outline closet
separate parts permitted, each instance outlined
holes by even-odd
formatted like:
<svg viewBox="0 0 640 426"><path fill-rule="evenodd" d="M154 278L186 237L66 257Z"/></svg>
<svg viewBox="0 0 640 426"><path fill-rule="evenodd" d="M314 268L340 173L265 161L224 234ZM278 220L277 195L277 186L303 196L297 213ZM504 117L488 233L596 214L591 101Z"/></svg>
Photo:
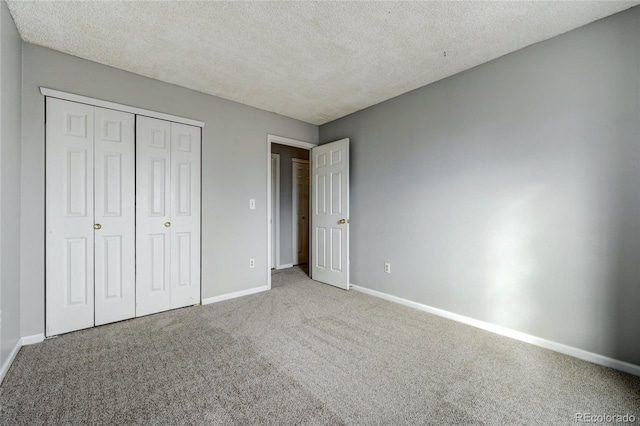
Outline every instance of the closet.
<svg viewBox="0 0 640 426"><path fill-rule="evenodd" d="M88 104L46 97L46 335L50 336L166 310L200 303L200 128Z"/></svg>

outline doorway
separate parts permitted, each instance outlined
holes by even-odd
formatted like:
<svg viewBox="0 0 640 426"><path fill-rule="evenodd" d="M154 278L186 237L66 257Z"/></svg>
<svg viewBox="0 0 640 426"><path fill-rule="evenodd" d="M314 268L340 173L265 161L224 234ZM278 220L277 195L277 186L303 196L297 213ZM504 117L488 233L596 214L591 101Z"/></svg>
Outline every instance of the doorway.
<svg viewBox="0 0 640 426"><path fill-rule="evenodd" d="M271 148L271 154L274 159L273 166L279 170L272 170L272 232L274 269L283 269L307 263L309 234L308 218L309 214L309 170L308 166L309 150L280 144L272 143Z"/></svg>
<svg viewBox="0 0 640 426"><path fill-rule="evenodd" d="M267 142L268 174L268 226L268 287L271 288L271 271L288 268L298 265L308 274L308 265L310 249L309 209L310 197L309 165L310 151L315 145L310 143L272 135L268 135Z"/></svg>

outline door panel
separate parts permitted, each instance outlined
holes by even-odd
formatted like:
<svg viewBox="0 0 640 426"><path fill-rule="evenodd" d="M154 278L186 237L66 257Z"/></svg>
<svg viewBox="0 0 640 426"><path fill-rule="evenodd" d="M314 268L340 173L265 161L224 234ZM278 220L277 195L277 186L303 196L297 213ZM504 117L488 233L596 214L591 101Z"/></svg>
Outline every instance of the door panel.
<svg viewBox="0 0 640 426"><path fill-rule="evenodd" d="M122 208L123 197L122 190L123 189L122 182L127 179L124 175L122 153L114 152L98 152L98 147L96 143L96 183L99 175L103 181L103 185L98 185L97 191L99 200L96 200L96 207L100 201L102 205L102 217L122 217L123 213ZM130 152L131 164L134 156L132 152ZM133 174L129 182L133 183ZM133 143L131 147L133 152ZM98 218L98 213L95 217Z"/></svg>
<svg viewBox="0 0 640 426"><path fill-rule="evenodd" d="M87 263L89 260L89 249L86 238L66 238L65 257L65 292L68 306L72 306L77 305L82 306L88 304L88 299L89 287L92 285L91 280L87 273Z"/></svg>
<svg viewBox="0 0 640 426"><path fill-rule="evenodd" d="M334 215L343 215L343 208L342 204L343 198L341 191L342 191L342 172L330 173L331 179L331 213Z"/></svg>
<svg viewBox="0 0 640 426"><path fill-rule="evenodd" d="M315 261L313 262L317 268L326 269L326 254L327 250L326 235L326 228L325 228L319 226L315 228L315 252L314 250L315 257Z"/></svg>
<svg viewBox="0 0 640 426"><path fill-rule="evenodd" d="M149 234L149 251L148 255L150 274L150 292L155 293L164 293L168 292L168 278L166 272L166 259L168 256L167 237L166 233L161 233L159 234ZM145 262L146 260L144 256L141 256L141 261ZM169 309L166 307L162 309Z"/></svg>
<svg viewBox="0 0 640 426"><path fill-rule="evenodd" d="M196 304L200 302L200 177L201 137L200 128L177 123L171 123L171 218L171 308L177 308Z"/></svg>
<svg viewBox="0 0 640 426"><path fill-rule="evenodd" d="M169 168L169 162L164 158L150 158L150 177L149 182L151 186L148 193L148 216L153 217L168 218L167 208L169 186L167 185Z"/></svg>
<svg viewBox="0 0 640 426"><path fill-rule="evenodd" d="M314 210L316 215L326 215L327 212L326 207L327 203L326 180L326 175L315 175L315 196L314 198L315 206Z"/></svg>
<svg viewBox="0 0 640 426"><path fill-rule="evenodd" d="M136 115L136 223L135 227L136 243L136 317L171 309L170 274L170 202L171 152L170 148L171 124L166 121Z"/></svg>
<svg viewBox="0 0 640 426"><path fill-rule="evenodd" d="M313 279L345 289L349 289L349 226L348 222L349 210L349 139L342 140L322 145L312 149L311 155L312 161L311 167L312 193L312 255L311 270Z"/></svg>
<svg viewBox="0 0 640 426"><path fill-rule="evenodd" d="M176 250L177 266L177 277L176 285L179 287L189 286L191 282L191 233L185 232L181 233L176 233L176 247L173 249Z"/></svg>
<svg viewBox="0 0 640 426"><path fill-rule="evenodd" d="M127 257L123 255L122 236L117 235L113 236L101 237L102 243L102 247L96 247L96 264L101 263L104 271L102 278L97 272L98 268L96 265L96 318L98 316L98 298L105 302L120 301L123 299L124 290L123 281L123 264L127 261ZM135 313L135 306L133 303L131 316L125 316L121 319L131 318ZM97 283L99 279L103 279L102 288L98 287ZM103 256L98 255L98 250L102 251ZM96 319L96 325L99 325L97 318ZM117 321L118 319L112 320Z"/></svg>
<svg viewBox="0 0 640 426"><path fill-rule="evenodd" d="M178 216L191 216L191 163L186 161L178 161L176 167L175 179L177 179L176 186L175 184L176 192L175 196L176 198L175 214Z"/></svg>
<svg viewBox="0 0 640 426"><path fill-rule="evenodd" d="M66 148L65 180L66 184L63 194L65 200L66 212L66 217L85 217L90 216L90 198L89 189L87 183L89 169L87 154L87 149Z"/></svg>
<svg viewBox="0 0 640 426"><path fill-rule="evenodd" d="M331 241L332 246L331 249L331 262L330 267L331 271L340 273L343 270L342 265L342 242L344 241L343 236L343 230L339 228L332 228L331 231L332 232Z"/></svg>
<svg viewBox="0 0 640 426"><path fill-rule="evenodd" d="M46 104L47 123L46 130L46 335L50 336L94 326L94 273L93 250L94 243L93 176L94 135L92 131L94 120L93 107L47 97Z"/></svg>
<svg viewBox="0 0 640 426"><path fill-rule="evenodd" d="M94 111L95 117L95 171L95 222L102 226L95 233L95 324L99 325L135 317L135 207L134 202L135 144L134 115L127 113L95 107Z"/></svg>

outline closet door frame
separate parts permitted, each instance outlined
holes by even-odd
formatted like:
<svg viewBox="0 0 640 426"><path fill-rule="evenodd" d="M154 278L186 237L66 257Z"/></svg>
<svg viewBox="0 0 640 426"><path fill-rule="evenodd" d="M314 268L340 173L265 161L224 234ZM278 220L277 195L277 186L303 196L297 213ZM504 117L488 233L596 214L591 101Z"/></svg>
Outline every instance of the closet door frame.
<svg viewBox="0 0 640 426"><path fill-rule="evenodd" d="M49 100L57 100L70 101L90 107L99 107L146 117L156 118L176 123L180 123L199 128L199 135L201 144L202 127L206 126L204 122L183 117L112 102L44 87L40 87L40 93L45 97L45 107ZM47 212L51 207L48 199L54 195L47 182L45 190L45 268L46 272L45 279L45 335L48 337L63 333L71 330L64 331L65 328L51 327L50 315L54 314L49 303L54 299L49 287L50 275L55 269L51 264L52 260L50 253L61 250L57 243L56 247L50 246L47 236L50 226ZM97 325L95 317L95 283L91 295L87 295L86 299L93 309L93 320L90 325L88 321L80 327L75 329L87 328ZM198 277L201 273L201 226L198 235L198 258L199 264ZM45 158L50 157L49 148L47 142L49 135L47 119L45 119L46 126L45 135ZM88 277L93 274L95 282L94 262L93 258L90 266L91 270L86 271ZM199 293L198 300L194 303L202 303L201 283L199 283ZM199 208L199 222L201 225L201 207ZM94 217L87 218L94 224ZM45 172L48 182L49 176L45 167ZM201 198L201 189L198 193L199 201ZM199 168L201 169L201 158L200 156Z"/></svg>

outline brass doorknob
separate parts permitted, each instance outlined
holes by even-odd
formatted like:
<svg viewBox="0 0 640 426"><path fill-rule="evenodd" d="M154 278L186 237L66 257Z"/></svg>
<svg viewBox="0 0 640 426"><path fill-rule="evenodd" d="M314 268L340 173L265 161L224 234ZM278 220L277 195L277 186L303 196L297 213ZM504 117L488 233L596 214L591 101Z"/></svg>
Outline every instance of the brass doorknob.
<svg viewBox="0 0 640 426"><path fill-rule="evenodd" d="M94 230L100 230L102 228L101 224L94 224Z"/></svg>
<svg viewBox="0 0 640 426"><path fill-rule="evenodd" d="M171 225L171 223L169 222L165 222L164 225L166 227L170 227Z"/></svg>
<svg viewBox="0 0 640 426"><path fill-rule="evenodd" d="M342 224L346 224L347 222L347 220L346 219L342 219L337 223Z"/></svg>

